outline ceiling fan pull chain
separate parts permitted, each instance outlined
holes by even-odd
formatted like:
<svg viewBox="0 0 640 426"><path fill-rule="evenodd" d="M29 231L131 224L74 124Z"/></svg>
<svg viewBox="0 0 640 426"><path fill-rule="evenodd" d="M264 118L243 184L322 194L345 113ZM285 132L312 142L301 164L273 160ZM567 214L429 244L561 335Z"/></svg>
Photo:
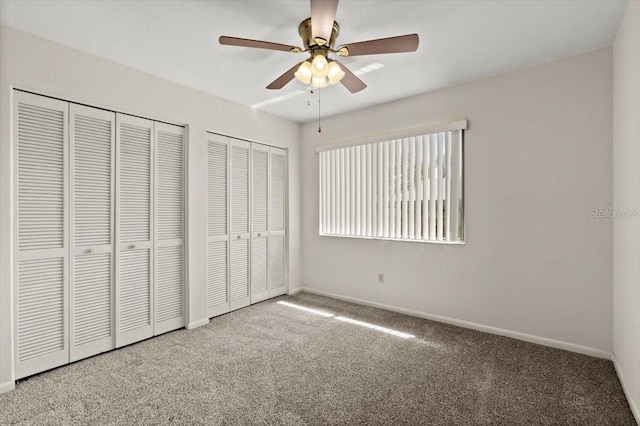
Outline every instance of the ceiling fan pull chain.
<svg viewBox="0 0 640 426"><path fill-rule="evenodd" d="M321 102L321 95L320 97L321 90L322 89L318 88L318 133L321 133L321 114L320 110Z"/></svg>

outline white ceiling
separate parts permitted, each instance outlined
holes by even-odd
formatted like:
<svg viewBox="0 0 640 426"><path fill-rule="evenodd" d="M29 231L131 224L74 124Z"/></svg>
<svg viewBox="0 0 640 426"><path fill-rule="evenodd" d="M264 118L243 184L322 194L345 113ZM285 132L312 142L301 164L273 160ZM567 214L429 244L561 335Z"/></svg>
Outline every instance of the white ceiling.
<svg viewBox="0 0 640 426"><path fill-rule="evenodd" d="M315 119L318 113L317 94L312 95L296 79L279 91L266 90L265 86L304 57L300 54L225 46L220 46L217 41L219 35L225 35L302 45L297 32L298 23L309 16L309 2L305 0L273 1L136 1L97 0L91 1L69 1L1 0L0 5L0 22L218 96L251 106L283 96L287 98L256 108L291 120L303 122ZM561 0L461 1L401 1L341 0L336 18L341 27L338 44L411 33L419 33L420 45L418 52L345 58L341 62L356 71L375 63L384 66L360 76L369 86L358 94L351 94L339 84L322 90L322 116L329 116L584 52L612 44L628 1Z"/></svg>

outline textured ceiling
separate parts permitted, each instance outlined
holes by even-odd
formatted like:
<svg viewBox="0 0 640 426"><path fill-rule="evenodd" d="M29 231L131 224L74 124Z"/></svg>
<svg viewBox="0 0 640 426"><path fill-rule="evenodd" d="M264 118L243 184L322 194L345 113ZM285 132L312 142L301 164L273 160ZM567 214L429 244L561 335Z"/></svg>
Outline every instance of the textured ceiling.
<svg viewBox="0 0 640 426"><path fill-rule="evenodd" d="M191 87L295 121L304 122L316 119L318 112L318 94L311 95L305 86L295 80L277 92L264 89L271 81L306 56L300 54L222 46L217 41L220 34L301 45L297 30L298 23L310 15L308 0L276 1L118 1L114 0L72 1L1 0L0 5L0 22ZM329 116L580 53L611 45L628 2L612 0L604 1L550 0L472 1L374 1L341 0L336 18L341 27L338 44L417 32L421 38L418 52L345 58L340 61L354 71L359 71L368 88L358 94L350 94L341 84L321 90L323 116Z"/></svg>

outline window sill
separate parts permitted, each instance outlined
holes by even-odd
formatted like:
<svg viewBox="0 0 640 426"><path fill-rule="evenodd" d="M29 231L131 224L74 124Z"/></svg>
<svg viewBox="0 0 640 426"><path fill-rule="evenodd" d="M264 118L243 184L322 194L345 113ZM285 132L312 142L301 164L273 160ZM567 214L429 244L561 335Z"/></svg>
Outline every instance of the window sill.
<svg viewBox="0 0 640 426"><path fill-rule="evenodd" d="M317 234L321 237L327 237L348 238L353 239L374 240L391 241L398 242L419 243L423 243L445 245L466 245L466 241L455 241L433 240L406 239L383 237L357 236L346 235L332 234Z"/></svg>

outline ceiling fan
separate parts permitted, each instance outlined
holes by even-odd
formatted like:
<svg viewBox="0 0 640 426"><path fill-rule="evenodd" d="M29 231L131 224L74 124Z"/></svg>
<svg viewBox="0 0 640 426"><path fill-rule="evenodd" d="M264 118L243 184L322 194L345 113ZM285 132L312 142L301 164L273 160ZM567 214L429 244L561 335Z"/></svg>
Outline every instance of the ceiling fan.
<svg viewBox="0 0 640 426"><path fill-rule="evenodd" d="M267 89L280 89L295 78L307 85L317 88L322 88L340 81L352 94L367 88L366 84L341 63L336 60L328 58L330 53L343 57L348 57L375 54L410 52L416 51L419 44L419 38L417 34L411 34L393 37L358 42L334 46L341 27L334 21L339 0L310 0L311 10L311 17L306 19L299 24L298 31L302 39L304 48L284 44L226 36L219 37L219 43L223 45L248 47L284 51L294 53L309 53L309 58L295 65L267 86Z"/></svg>

